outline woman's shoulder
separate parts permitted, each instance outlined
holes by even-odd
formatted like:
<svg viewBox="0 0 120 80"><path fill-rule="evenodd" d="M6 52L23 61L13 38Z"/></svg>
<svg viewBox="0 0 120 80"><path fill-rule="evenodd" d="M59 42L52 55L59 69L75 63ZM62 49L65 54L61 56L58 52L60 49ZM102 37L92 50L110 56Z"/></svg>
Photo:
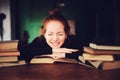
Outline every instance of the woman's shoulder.
<svg viewBox="0 0 120 80"><path fill-rule="evenodd" d="M35 37L33 41L32 40L31 45L45 45L46 43L46 41L44 37L42 36L39 36Z"/></svg>

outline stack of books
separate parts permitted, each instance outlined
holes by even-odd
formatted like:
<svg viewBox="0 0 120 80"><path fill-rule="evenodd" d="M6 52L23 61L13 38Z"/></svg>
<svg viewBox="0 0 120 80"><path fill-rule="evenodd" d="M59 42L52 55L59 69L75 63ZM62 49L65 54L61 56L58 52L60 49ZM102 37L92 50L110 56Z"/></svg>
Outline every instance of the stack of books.
<svg viewBox="0 0 120 80"><path fill-rule="evenodd" d="M84 46L84 51L83 56L84 60L88 63L86 64L89 64L99 69L104 70L116 69L120 69L120 46L116 46L106 45L99 45L94 43L90 43L89 46L85 47Z"/></svg>
<svg viewBox="0 0 120 80"><path fill-rule="evenodd" d="M0 41L0 67L7 66L12 66L12 63L14 66L17 62L18 65L18 57L20 54L21 53L17 50L18 40L13 40L9 41Z"/></svg>

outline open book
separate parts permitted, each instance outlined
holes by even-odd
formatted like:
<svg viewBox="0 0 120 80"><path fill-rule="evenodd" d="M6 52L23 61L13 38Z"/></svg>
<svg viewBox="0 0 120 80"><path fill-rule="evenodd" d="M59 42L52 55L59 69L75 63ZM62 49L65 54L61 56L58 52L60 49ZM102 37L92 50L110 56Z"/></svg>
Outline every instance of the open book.
<svg viewBox="0 0 120 80"><path fill-rule="evenodd" d="M77 60L73 59L65 58L65 54L56 54L58 55L53 54L51 55L44 55L36 56L32 59L30 63L33 63L31 64L36 63L77 63L78 64Z"/></svg>

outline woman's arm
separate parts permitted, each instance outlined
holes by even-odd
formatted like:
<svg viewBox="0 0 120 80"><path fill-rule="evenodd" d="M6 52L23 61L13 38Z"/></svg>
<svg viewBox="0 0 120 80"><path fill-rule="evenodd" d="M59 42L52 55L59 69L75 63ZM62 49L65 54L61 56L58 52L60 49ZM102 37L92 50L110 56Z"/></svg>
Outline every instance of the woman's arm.
<svg viewBox="0 0 120 80"><path fill-rule="evenodd" d="M76 49L64 48L53 48L52 51L54 53L65 53L72 54L74 52L78 52L80 50Z"/></svg>
<svg viewBox="0 0 120 80"><path fill-rule="evenodd" d="M65 47L72 49L78 49L79 51L71 53L73 54L68 54L67 52L66 56L68 58L70 58L78 60L78 58L81 54L82 56L83 50L83 44L80 38L79 37L79 36L78 36L73 35L69 36L66 42Z"/></svg>
<svg viewBox="0 0 120 80"><path fill-rule="evenodd" d="M44 39L45 38L39 37L36 38L27 46L23 48L25 49L21 50L25 53L27 53L34 56L38 55L47 54L52 54L52 48L49 47Z"/></svg>
<svg viewBox="0 0 120 80"><path fill-rule="evenodd" d="M22 48L18 51L21 51L19 52L23 54L22 55L27 63L29 63L34 56L48 54L52 54L52 48L51 48L46 44L44 39L39 37L38 37L36 38L32 41L32 42L25 46L21 46Z"/></svg>

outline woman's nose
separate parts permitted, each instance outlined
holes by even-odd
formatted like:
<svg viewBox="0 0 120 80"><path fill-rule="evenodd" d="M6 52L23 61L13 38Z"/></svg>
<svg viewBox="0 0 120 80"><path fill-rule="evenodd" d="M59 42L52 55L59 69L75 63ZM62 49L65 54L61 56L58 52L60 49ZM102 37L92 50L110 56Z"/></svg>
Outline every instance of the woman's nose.
<svg viewBox="0 0 120 80"><path fill-rule="evenodd" d="M57 35L54 35L53 38L54 42L55 41L58 39Z"/></svg>

